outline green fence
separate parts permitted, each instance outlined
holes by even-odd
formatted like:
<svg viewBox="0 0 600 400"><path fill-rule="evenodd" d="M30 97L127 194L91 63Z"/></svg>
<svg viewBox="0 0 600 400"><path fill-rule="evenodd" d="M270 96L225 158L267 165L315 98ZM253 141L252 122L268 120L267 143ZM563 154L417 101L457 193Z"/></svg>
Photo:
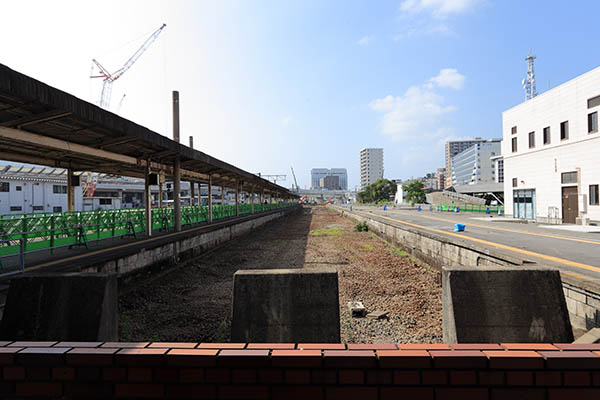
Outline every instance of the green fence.
<svg viewBox="0 0 600 400"><path fill-rule="evenodd" d="M103 210L55 213L16 214L0 215L0 257L21 253L19 239L23 239L24 251L28 252L65 246L88 246L89 242L110 238L129 236L135 237L145 232L145 209L119 209L117 210ZM156 231L168 231L174 228L174 211L172 207L151 209L152 229ZM181 207L181 226L187 226L208 221L208 206L193 205ZM231 217L235 216L235 205L213 205L213 220ZM255 213L266 211L288 207L297 204L292 202L282 202L270 204L254 204ZM247 215L252 213L252 204L239 204L239 215Z"/></svg>
<svg viewBox="0 0 600 400"><path fill-rule="evenodd" d="M448 211L455 212L457 207L458 207L461 212L470 212L487 213L489 208L489 213L497 214L499 209L501 214L504 214L504 206L488 206L481 204L468 204L464 203L458 204L453 203L449 204L447 203L443 203L438 205L438 211Z"/></svg>

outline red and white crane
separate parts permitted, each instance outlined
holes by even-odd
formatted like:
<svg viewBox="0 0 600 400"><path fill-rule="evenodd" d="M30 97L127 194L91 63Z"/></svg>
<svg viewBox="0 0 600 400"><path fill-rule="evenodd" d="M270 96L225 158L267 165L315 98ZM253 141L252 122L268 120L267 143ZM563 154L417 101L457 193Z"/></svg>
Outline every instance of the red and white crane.
<svg viewBox="0 0 600 400"><path fill-rule="evenodd" d="M121 68L112 73L111 73L105 68L95 59L91 61L98 67L98 75L91 75L90 78L103 78L103 83L102 91L98 101L98 105L108 110L110 104L113 82L120 78L126 71L130 69L133 65L158 37L162 31L167 26L164 24L159 28L158 28L126 62Z"/></svg>

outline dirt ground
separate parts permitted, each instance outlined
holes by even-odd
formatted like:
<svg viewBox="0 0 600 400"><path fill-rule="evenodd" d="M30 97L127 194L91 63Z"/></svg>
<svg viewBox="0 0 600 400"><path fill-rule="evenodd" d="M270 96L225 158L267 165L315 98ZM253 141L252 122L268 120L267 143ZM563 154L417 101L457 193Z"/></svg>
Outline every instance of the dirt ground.
<svg viewBox="0 0 600 400"><path fill-rule="evenodd" d="M233 272L239 269L258 268L312 268L326 265L337 267L339 274L340 298L340 322L342 341L349 343L383 343L442 342L442 322L441 291L438 274L427 266L415 261L399 248L394 248L370 232L354 232L355 224L348 219L340 217L324 206L306 207L301 213L275 221L178 268L151 278L133 288L125 288L119 299L121 341L161 341L228 342L229 338ZM362 301L368 312L380 310L389 312L389 319L375 320L351 317L346 305L350 301Z"/></svg>

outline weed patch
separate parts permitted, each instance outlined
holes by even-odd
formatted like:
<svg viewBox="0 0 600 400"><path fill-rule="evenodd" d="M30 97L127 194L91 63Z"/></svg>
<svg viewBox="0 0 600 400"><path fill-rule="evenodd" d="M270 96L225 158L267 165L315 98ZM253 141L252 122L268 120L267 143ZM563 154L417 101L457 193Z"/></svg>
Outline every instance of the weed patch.
<svg viewBox="0 0 600 400"><path fill-rule="evenodd" d="M314 230L311 234L311 235L316 236L340 236L343 232L342 228L338 227L334 227L330 228L321 228Z"/></svg>

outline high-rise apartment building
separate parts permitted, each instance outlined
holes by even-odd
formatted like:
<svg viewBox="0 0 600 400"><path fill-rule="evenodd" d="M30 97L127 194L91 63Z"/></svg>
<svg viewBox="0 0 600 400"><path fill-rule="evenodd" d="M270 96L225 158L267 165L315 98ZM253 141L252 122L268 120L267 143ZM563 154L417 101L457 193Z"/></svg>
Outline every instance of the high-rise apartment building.
<svg viewBox="0 0 600 400"><path fill-rule="evenodd" d="M383 152L383 148L365 148L360 151L360 180L361 190L377 180L383 178L384 173Z"/></svg>
<svg viewBox="0 0 600 400"><path fill-rule="evenodd" d="M454 156L472 146L478 143L484 142L488 139L483 139L479 137L474 138L476 139L455 141L450 141L446 142L445 149L445 157L446 179L446 188L452 186L452 179L450 171L452 170L451 161Z"/></svg>

